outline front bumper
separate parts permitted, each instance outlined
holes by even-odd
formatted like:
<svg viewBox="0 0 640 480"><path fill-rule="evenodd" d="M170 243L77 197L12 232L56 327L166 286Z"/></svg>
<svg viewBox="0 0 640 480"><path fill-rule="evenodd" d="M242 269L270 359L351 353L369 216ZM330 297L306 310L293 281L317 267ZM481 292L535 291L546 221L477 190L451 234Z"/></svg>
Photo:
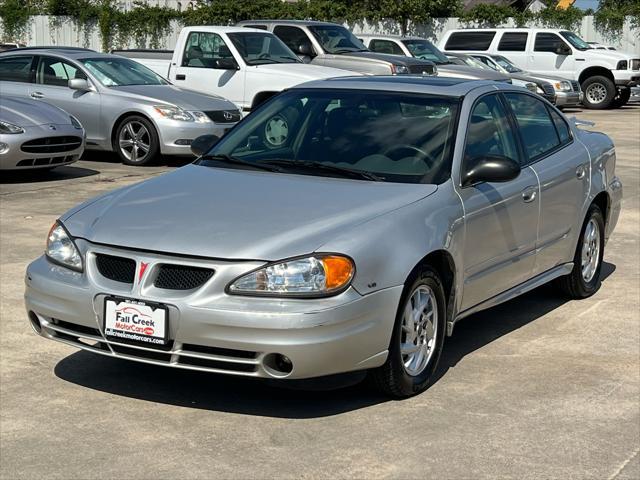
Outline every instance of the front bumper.
<svg viewBox="0 0 640 480"><path fill-rule="evenodd" d="M156 121L156 124L160 142L160 149L162 154L167 155L181 155L193 156L190 147L191 141L202 135L211 134L221 137L235 124L221 124L213 122L205 123L176 121L172 120L161 119Z"/></svg>
<svg viewBox="0 0 640 480"><path fill-rule="evenodd" d="M565 106L576 106L582 103L583 97L583 92L566 92L556 91L556 106L560 107Z"/></svg>
<svg viewBox="0 0 640 480"><path fill-rule="evenodd" d="M610 201L609 211L607 217L607 224L605 230L605 241L609 238L616 226L620 215L622 203L623 191L623 187L619 178L615 175L609 184L607 190L609 195Z"/></svg>
<svg viewBox="0 0 640 480"><path fill-rule="evenodd" d="M84 151L85 143L85 132L75 128L71 125L44 125L28 127L24 127L24 133L16 134L0 134L0 153L0 165L0 169L15 170L46 168L70 164L78 160ZM81 137L80 145L74 148L61 145L57 145L59 137ZM35 141L39 144L34 148L38 151L22 151L23 143Z"/></svg>
<svg viewBox="0 0 640 480"><path fill-rule="evenodd" d="M32 323L39 325L41 336L100 354L171 367L257 377L299 379L378 367L384 363L402 290L401 286L363 296L351 288L337 296L323 299L275 299L226 295L223 287L239 274L255 268L261 263L193 260L153 254L135 255L137 261L149 263L146 276L139 285L131 286L106 279L98 272L92 256L96 253L114 254L116 250L106 247L90 247L86 257L85 273L78 273L51 263L43 255L28 266L26 277L25 305ZM103 301L109 295L167 304L169 311L169 345L166 350L122 343L104 337ZM215 269L215 275L197 291L173 291L153 287L154 268L167 261ZM274 355L284 355L292 361L292 371L283 372L274 367Z"/></svg>
<svg viewBox="0 0 640 480"><path fill-rule="evenodd" d="M618 86L625 86L630 87L635 86L640 84L640 71L636 70L611 70L614 77L615 83Z"/></svg>

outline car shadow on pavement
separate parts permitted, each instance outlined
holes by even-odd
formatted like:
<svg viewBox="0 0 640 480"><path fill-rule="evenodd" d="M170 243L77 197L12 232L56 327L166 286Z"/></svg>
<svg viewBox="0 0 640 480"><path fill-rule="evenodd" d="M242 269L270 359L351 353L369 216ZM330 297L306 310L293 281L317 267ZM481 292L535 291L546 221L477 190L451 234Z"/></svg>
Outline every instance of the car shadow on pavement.
<svg viewBox="0 0 640 480"><path fill-rule="evenodd" d="M34 169L30 170L12 171L4 171L0 177L0 184L21 184L38 183L58 181L92 176L101 173L93 169L79 167L72 165L68 165L55 168L51 170Z"/></svg>
<svg viewBox="0 0 640 480"><path fill-rule="evenodd" d="M222 375L136 363L99 355L84 351L79 351L59 361L54 370L56 376L71 383L111 394L153 402L192 408L259 416L298 419L326 417L375 405L392 400L370 389L365 382L359 382L364 375L334 377L305 382L286 388L266 380ZM446 340L445 348L433 381L437 381L466 355L537 319L568 301L550 287L544 286L509 302L472 316L456 325L454 335ZM602 276L604 281L615 270L615 265L604 262Z"/></svg>

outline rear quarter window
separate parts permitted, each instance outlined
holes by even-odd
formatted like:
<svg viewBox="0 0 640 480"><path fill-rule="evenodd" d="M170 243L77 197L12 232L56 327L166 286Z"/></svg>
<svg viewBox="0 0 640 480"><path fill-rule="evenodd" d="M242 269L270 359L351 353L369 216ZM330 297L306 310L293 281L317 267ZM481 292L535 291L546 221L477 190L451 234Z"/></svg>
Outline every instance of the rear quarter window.
<svg viewBox="0 0 640 480"><path fill-rule="evenodd" d="M508 32L503 34L500 40L498 47L498 51L509 51L522 52L526 51L526 46L528 35L528 33L524 32Z"/></svg>
<svg viewBox="0 0 640 480"><path fill-rule="evenodd" d="M495 31L467 31L463 32L455 32L451 34L446 43L445 50L480 51L484 51L488 50L496 33Z"/></svg>

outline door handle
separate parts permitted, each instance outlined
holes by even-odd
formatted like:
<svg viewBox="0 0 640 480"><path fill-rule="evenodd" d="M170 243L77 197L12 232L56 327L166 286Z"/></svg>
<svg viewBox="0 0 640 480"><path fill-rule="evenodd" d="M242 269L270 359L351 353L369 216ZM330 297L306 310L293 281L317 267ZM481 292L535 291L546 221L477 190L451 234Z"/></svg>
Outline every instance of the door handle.
<svg viewBox="0 0 640 480"><path fill-rule="evenodd" d="M176 76L176 80L186 80L186 75L184 74L177 74Z"/></svg>
<svg viewBox="0 0 640 480"><path fill-rule="evenodd" d="M33 98L36 99L40 99L44 97L44 94L40 92L33 92L29 95Z"/></svg>
<svg viewBox="0 0 640 480"><path fill-rule="evenodd" d="M524 202L527 203L533 202L536 199L537 195L537 188L535 187L531 187L526 189L522 192L522 197Z"/></svg>
<svg viewBox="0 0 640 480"><path fill-rule="evenodd" d="M586 169L585 165L581 165L577 167L576 172L576 176L578 179L582 179L585 177L586 173Z"/></svg>

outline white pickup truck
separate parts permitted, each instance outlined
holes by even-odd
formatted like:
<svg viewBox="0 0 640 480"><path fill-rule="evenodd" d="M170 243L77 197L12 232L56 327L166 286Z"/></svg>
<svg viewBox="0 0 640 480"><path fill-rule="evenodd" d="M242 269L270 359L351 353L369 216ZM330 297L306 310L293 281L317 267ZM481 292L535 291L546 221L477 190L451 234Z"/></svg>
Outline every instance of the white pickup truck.
<svg viewBox="0 0 640 480"><path fill-rule="evenodd" d="M334 77L358 75L353 72L340 69L305 64L277 37L270 32L240 27L194 26L183 28L179 35L175 50L115 50L111 52L132 59L147 66L179 87L204 93L215 94L224 97L238 105L246 113L273 95L285 89L307 81Z"/></svg>

